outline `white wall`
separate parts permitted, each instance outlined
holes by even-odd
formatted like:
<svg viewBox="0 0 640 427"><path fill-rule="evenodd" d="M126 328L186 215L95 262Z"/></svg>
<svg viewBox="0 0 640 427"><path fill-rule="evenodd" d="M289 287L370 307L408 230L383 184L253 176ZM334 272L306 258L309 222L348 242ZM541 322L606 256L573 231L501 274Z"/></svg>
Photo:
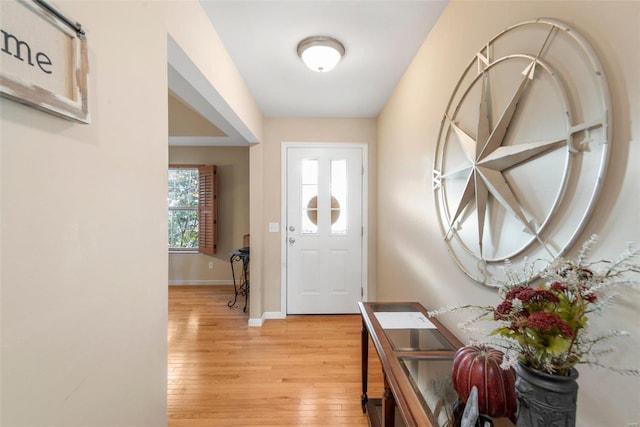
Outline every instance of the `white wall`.
<svg viewBox="0 0 640 427"><path fill-rule="evenodd" d="M378 128L378 300L418 300L429 308L461 303L490 304L498 301L495 292L473 282L459 270L448 253L439 228L431 188L431 172L440 122L450 95L462 71L484 42L509 26L531 18L548 17L564 21L582 33L593 45L605 67L612 94L614 122L611 163L598 209L580 240L595 232L603 236L594 257L613 257L618 255L630 239L640 243L640 229L637 220L640 209L640 173L637 167L640 156L640 52L639 48L640 2L538 2L454 1L449 5L420 50L379 117ZM640 380L636 377L626 377L584 366L580 370L577 426L623 426L640 421ZM618 341L619 351L606 361L619 366L639 367L640 337L640 301L636 292L604 316L593 319L594 330L619 328L631 330L632 339ZM462 317L450 315L441 318L449 327L461 335L455 326Z"/></svg>
<svg viewBox="0 0 640 427"><path fill-rule="evenodd" d="M82 24L87 31L90 69L89 88L90 125L76 124L4 99L0 99L0 230L1 350L0 383L2 388L0 426L161 426L167 424L167 264L166 173L168 161L167 120L167 32L172 32L197 65L214 63L215 86L255 135L261 132L261 116L198 2L93 1L60 3L62 11Z"/></svg>

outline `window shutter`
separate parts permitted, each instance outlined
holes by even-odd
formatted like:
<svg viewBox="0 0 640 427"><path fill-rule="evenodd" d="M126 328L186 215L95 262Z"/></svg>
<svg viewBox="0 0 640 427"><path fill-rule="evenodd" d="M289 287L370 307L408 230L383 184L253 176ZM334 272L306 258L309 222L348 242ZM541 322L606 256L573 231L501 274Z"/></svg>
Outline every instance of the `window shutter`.
<svg viewBox="0 0 640 427"><path fill-rule="evenodd" d="M198 208L199 214L199 253L211 255L216 254L217 232L217 204L216 171L216 166L199 166L199 204Z"/></svg>

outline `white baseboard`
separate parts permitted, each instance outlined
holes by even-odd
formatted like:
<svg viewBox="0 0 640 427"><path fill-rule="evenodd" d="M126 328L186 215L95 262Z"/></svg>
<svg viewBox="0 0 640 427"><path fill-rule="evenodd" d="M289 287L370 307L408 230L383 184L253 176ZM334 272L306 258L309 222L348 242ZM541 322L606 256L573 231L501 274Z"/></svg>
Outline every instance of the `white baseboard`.
<svg viewBox="0 0 640 427"><path fill-rule="evenodd" d="M263 324L264 319L262 318L256 319L252 319L250 318L248 322L248 326L251 327L261 327Z"/></svg>
<svg viewBox="0 0 640 427"><path fill-rule="evenodd" d="M233 285L233 281L229 280L169 280L169 285L226 285Z"/></svg>
<svg viewBox="0 0 640 427"><path fill-rule="evenodd" d="M265 320L270 319L284 319L286 318L286 314L281 312L266 312L264 313L263 313L262 317L258 319L249 319L248 324L249 327L261 327L264 323Z"/></svg>
<svg viewBox="0 0 640 427"><path fill-rule="evenodd" d="M262 317L266 320L267 319L284 319L287 317L285 313L279 312L265 312Z"/></svg>

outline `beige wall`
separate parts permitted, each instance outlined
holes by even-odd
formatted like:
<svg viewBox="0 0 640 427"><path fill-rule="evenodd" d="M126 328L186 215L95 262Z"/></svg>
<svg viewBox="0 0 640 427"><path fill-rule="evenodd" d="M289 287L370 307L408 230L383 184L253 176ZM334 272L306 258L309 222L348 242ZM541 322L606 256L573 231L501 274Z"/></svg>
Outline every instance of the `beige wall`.
<svg viewBox="0 0 640 427"><path fill-rule="evenodd" d="M253 136L248 142L262 142L263 116L236 67L202 8L198 0L178 0L164 3L167 9L167 16L168 32L222 98L224 106L229 108L236 116L231 123L240 133L248 138L249 133Z"/></svg>
<svg viewBox="0 0 640 427"><path fill-rule="evenodd" d="M464 303L491 304L498 300L496 293L473 282L460 271L449 256L438 225L431 187L431 172L441 118L452 90L464 68L486 40L513 24L537 17L551 17L565 21L583 34L593 44L605 67L612 94L614 120L611 165L597 212L584 233L583 239L594 232L603 236L594 257L615 257L629 240L640 242L640 230L637 219L640 208L640 173L636 165L640 159L640 52L639 48L640 2L533 2L455 1L450 4L420 50L379 117L378 134L378 300L419 300L428 308ZM609 371L583 366L580 370L577 426L623 426L640 421L638 378L618 376ZM635 295L592 322L595 330L604 330L617 328L631 330L631 339L617 341L619 351L607 361L617 366L637 367L640 350L640 300ZM461 317L449 315L441 319L454 330Z"/></svg>
<svg viewBox="0 0 640 427"><path fill-rule="evenodd" d="M176 36L184 50L193 54L195 64L209 66L208 75L215 74L214 84L241 118L258 134L262 131L261 116L234 66L228 66L228 57L198 2L61 2L62 11L87 29L90 68L89 101L92 124L84 125L67 121L5 99L0 99L0 296L1 350L0 383L2 388L0 426L162 426L167 424L167 233L166 208L168 148L167 125L167 32L190 33Z"/></svg>
<svg viewBox="0 0 640 427"><path fill-rule="evenodd" d="M212 164L217 166L218 197L218 233L217 254L213 256L197 254L169 254L169 284L232 284L232 277L229 262L229 251L243 246L243 235L249 234L249 147L177 147L169 147L169 163L187 165ZM209 269L208 264L213 260L213 269Z"/></svg>
<svg viewBox="0 0 640 427"><path fill-rule="evenodd" d="M264 124L260 112L199 4L194 1L158 2L62 2L63 11L86 27L89 41L91 126L72 123L0 98L0 265L2 357L0 361L0 424L10 426L78 426L166 426L167 255L166 246L167 90L167 32L175 39L261 144L250 147L250 190L252 253L251 319L280 310L280 233L267 233L268 222L280 222L280 142L361 142L369 144L369 287L377 286L378 299L418 299L429 307L469 301L492 303L496 294L471 282L454 266L441 240L431 194L430 173L441 114L460 71L482 42L510 24L542 15L563 19L587 36L605 64L613 95L615 145L601 206L584 235L595 232L605 236L597 252L603 256L616 255L625 240L640 241L637 213L640 209L640 173L635 165L640 157L640 61L638 57L640 2L452 2L415 59L376 124L374 119L268 119ZM581 371L578 426L625 425L639 420L638 380L584 367ZM634 337L619 344L620 350L610 361L633 367L640 352L639 301L634 297L594 323L597 328L630 328ZM454 329L456 321L444 319Z"/></svg>
<svg viewBox="0 0 640 427"><path fill-rule="evenodd" d="M295 118L267 118L265 122L263 143L252 147L252 169L255 161L261 164L261 175L252 180L252 184L260 185L260 193L255 193L252 186L252 213L260 223L256 225L260 231L258 238L262 243L262 252L258 255L263 266L260 272L261 295L252 295L251 303L259 302L263 304L263 310L255 314L252 305L251 318L259 317L264 312L281 312L281 233L267 233L269 222L281 222L281 152L282 142L322 142L363 143L368 145L369 193L369 216L368 220L369 228L369 287L372 293L375 289L375 201L376 187L375 183L376 167L376 127L374 119L339 119L319 118L315 119ZM252 292L256 281L254 257L252 252ZM252 242L255 241L252 227ZM254 202L259 207L254 210Z"/></svg>
<svg viewBox="0 0 640 427"><path fill-rule="evenodd" d="M263 287L264 258L265 254L264 245L264 234L266 234L263 215L264 205L264 184L263 179L265 166L263 163L264 143L250 146L250 228L251 242L250 265L251 270L250 285L251 286L249 311L250 315L250 321L254 325L260 325L264 310L263 309L265 305Z"/></svg>
<svg viewBox="0 0 640 427"><path fill-rule="evenodd" d="M218 137L227 135L205 118L198 112L184 101L177 97L173 92L168 91L168 134L170 137L193 136L205 136Z"/></svg>

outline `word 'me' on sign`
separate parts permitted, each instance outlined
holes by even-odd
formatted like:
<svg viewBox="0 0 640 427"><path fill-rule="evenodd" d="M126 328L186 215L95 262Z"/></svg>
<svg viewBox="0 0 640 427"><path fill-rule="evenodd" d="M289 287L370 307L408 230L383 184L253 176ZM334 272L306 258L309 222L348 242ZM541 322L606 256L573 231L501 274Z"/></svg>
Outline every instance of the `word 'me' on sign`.
<svg viewBox="0 0 640 427"><path fill-rule="evenodd" d="M0 95L5 97L65 118L89 124L89 116L87 98L87 85L88 67L86 37L80 35L39 3L28 0L0 0Z"/></svg>

